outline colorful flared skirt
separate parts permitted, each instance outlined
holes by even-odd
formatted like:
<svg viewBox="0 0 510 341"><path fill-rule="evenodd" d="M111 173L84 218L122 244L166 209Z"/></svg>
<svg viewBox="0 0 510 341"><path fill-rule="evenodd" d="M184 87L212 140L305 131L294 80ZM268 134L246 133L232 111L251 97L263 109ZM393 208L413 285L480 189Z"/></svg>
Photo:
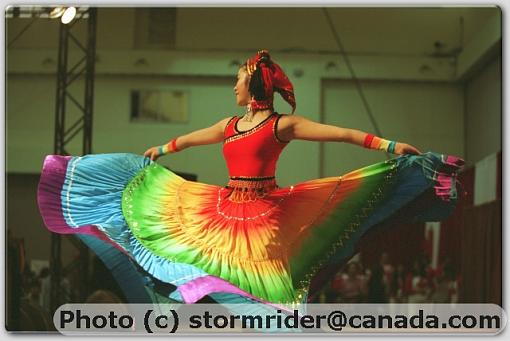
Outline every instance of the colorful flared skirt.
<svg viewBox="0 0 510 341"><path fill-rule="evenodd" d="M307 181L283 188L277 188L261 198L241 202L230 200L232 188L188 181L148 158L132 154L101 154L78 157L50 155L45 159L38 191L39 208L45 223L50 231L63 234L76 234L99 255L118 277L121 287L132 286L129 300L134 301L145 293L151 300L164 299L192 304L207 296L219 302L252 302L281 304L302 302L323 283L356 252L364 234L398 218L407 222L444 220L453 210L457 197L456 176L464 161L460 158L429 152L421 155L404 155L341 175ZM138 283L146 289L136 294L135 281L124 278L129 273L139 274ZM120 268L114 263L119 256L130 260L128 267Z"/></svg>

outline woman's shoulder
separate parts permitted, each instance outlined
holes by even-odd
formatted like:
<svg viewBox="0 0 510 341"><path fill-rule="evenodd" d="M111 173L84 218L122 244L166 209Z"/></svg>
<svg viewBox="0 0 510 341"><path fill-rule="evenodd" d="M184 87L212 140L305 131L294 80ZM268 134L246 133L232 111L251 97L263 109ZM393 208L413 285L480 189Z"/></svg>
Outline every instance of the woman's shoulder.
<svg viewBox="0 0 510 341"><path fill-rule="evenodd" d="M234 118L238 117L238 115L234 113L235 114L230 114L221 119L221 121L228 121Z"/></svg>
<svg viewBox="0 0 510 341"><path fill-rule="evenodd" d="M218 124L224 133L228 125L234 121L234 119L238 117L237 115L232 115L234 116L228 116L220 120L217 124L217 126Z"/></svg>
<svg viewBox="0 0 510 341"><path fill-rule="evenodd" d="M284 127L289 127L304 119L304 117L296 114L287 114L283 113L285 114L278 114L279 125L283 128Z"/></svg>
<svg viewBox="0 0 510 341"><path fill-rule="evenodd" d="M292 138L292 131L296 121L296 115L292 114L282 114L278 113L278 116L276 120L275 131L276 129L275 133L278 139L282 141L289 142Z"/></svg>
<svg viewBox="0 0 510 341"><path fill-rule="evenodd" d="M234 116L228 116L221 120L223 121L220 121L226 124L230 123L232 121L239 116L235 115L232 115Z"/></svg>
<svg viewBox="0 0 510 341"><path fill-rule="evenodd" d="M215 124L222 126L225 126L232 121L237 117L239 116L235 115L233 116L228 116L223 118Z"/></svg>

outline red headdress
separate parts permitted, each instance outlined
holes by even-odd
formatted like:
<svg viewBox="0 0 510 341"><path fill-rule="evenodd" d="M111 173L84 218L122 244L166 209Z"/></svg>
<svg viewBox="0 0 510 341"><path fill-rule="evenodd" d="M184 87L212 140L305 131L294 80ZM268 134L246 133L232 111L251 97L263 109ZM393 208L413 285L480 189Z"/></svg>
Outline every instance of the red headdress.
<svg viewBox="0 0 510 341"><path fill-rule="evenodd" d="M278 64L273 62L267 50L261 50L254 56L246 61L248 75L252 76L257 69L260 69L262 79L267 100L252 100L251 105L251 110L273 109L273 94L276 90L281 95L286 102L290 104L292 108L292 112L294 112L296 105L293 87L290 81Z"/></svg>

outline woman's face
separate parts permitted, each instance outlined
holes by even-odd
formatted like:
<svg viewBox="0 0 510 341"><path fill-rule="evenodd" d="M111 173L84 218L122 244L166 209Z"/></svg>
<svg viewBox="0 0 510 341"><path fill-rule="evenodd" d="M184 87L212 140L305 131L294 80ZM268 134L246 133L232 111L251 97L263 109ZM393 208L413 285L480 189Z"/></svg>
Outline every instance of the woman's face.
<svg viewBox="0 0 510 341"><path fill-rule="evenodd" d="M348 275L352 277L356 275L358 271L358 267L356 263L349 263L347 270Z"/></svg>
<svg viewBox="0 0 510 341"><path fill-rule="evenodd" d="M244 67L239 69L237 76L237 82L234 88L234 91L236 95L236 99L237 105L241 106L245 106L249 104L251 100L251 96L249 92L249 82L250 78Z"/></svg>

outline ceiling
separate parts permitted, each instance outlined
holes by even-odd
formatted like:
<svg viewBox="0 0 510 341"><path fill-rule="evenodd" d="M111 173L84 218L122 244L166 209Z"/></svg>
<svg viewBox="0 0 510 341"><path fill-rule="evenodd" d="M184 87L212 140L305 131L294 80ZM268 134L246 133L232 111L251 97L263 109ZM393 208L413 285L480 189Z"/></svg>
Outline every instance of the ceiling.
<svg viewBox="0 0 510 341"><path fill-rule="evenodd" d="M468 43L492 16L501 14L498 7L460 7L449 7L421 8L416 7L400 8L395 7L331 8L326 9L346 51L352 54L429 55L436 53L451 53ZM290 50L306 52L337 52L338 48L325 13L325 8L259 8L227 9L223 8L207 9L180 9L177 25L180 32L177 43L180 48L190 49L197 48L222 49L234 46L241 49L253 50L254 46L262 46L274 50Z"/></svg>
<svg viewBox="0 0 510 341"><path fill-rule="evenodd" d="M239 7L235 8L219 7L178 7L175 18L175 33L173 50L196 51L247 51L251 54L254 49L267 48L274 52L281 51L304 53L338 53L338 47L324 11L331 17L334 29L340 38L346 52L353 55L406 56L455 55L479 32L483 29L488 20L495 16L501 16L501 9L495 6L465 7L458 6L452 7L345 7L338 7ZM140 26L140 11L132 7L101 7L99 11L97 33L97 49L122 50L134 48L137 35L148 27ZM58 20L40 19L17 39L12 49L56 48L58 44ZM7 19L7 42L18 35L32 19ZM87 26L79 22L82 29L84 34Z"/></svg>

